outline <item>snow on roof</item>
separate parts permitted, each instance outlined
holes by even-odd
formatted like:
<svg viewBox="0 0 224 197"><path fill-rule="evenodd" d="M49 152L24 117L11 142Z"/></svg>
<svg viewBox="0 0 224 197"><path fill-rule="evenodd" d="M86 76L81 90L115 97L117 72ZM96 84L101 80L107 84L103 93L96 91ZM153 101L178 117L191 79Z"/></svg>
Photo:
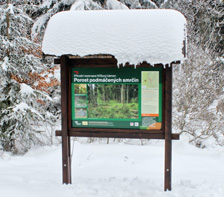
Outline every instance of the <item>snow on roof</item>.
<svg viewBox="0 0 224 197"><path fill-rule="evenodd" d="M136 65L141 62L146 61L152 65L157 63L168 64L174 61L183 60L184 56L182 52L183 42L185 39L185 34L186 18L179 12L174 10L156 9L150 10L117 10L71 11L66 11L58 13L52 17L48 23L45 33L42 48L43 53L47 55L53 55L57 56L66 55L78 55L82 57L87 55L108 54L115 56L119 64L128 62Z"/></svg>

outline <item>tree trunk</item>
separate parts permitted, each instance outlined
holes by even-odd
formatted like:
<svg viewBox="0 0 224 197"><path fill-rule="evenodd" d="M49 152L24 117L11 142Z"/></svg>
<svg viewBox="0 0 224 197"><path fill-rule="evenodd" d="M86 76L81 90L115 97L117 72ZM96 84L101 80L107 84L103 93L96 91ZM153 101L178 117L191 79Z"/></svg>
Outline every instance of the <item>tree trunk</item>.
<svg viewBox="0 0 224 197"><path fill-rule="evenodd" d="M121 87L121 103L125 104L124 103L124 84L122 84Z"/></svg>
<svg viewBox="0 0 224 197"><path fill-rule="evenodd" d="M89 88L90 90L90 95L89 99L90 103L94 105L95 104L94 99L94 93L93 84L90 84Z"/></svg>
<svg viewBox="0 0 224 197"><path fill-rule="evenodd" d="M97 100L97 84L95 84L94 93L94 105L97 106L98 105Z"/></svg>
<svg viewBox="0 0 224 197"><path fill-rule="evenodd" d="M127 86L127 92L126 96L127 104L129 103L129 96L128 98L129 94L129 87L127 83L126 88Z"/></svg>
<svg viewBox="0 0 224 197"><path fill-rule="evenodd" d="M105 104L106 100L106 94L105 85L101 86L104 88L102 88L103 92L102 99Z"/></svg>
<svg viewBox="0 0 224 197"><path fill-rule="evenodd" d="M7 37L9 40L9 29L10 25L9 16L9 10L7 12L7 18L6 16L7 24ZM7 0L7 7L9 8L9 0Z"/></svg>

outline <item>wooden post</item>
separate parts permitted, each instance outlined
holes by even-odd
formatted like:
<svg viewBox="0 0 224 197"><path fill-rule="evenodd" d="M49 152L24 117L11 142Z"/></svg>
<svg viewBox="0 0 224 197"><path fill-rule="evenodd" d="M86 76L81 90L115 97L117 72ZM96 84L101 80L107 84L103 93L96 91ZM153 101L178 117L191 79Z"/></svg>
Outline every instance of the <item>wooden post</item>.
<svg viewBox="0 0 224 197"><path fill-rule="evenodd" d="M167 190L171 191L171 169L172 151L172 63L169 67L168 65L167 68L165 70L166 75L165 76L165 185L164 190L167 191Z"/></svg>
<svg viewBox="0 0 224 197"><path fill-rule="evenodd" d="M69 75L68 62L69 58L66 56L61 56L61 102L61 106L62 126L62 158L63 178L63 183L67 184L71 184L71 170L70 143L70 138L68 135L68 103L69 81L68 77Z"/></svg>

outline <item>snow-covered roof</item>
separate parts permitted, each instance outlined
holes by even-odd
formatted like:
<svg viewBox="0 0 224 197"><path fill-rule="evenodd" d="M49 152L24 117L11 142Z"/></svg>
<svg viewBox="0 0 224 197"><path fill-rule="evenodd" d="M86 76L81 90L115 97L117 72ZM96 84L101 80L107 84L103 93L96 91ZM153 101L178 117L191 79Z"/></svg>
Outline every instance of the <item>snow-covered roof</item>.
<svg viewBox="0 0 224 197"><path fill-rule="evenodd" d="M48 23L45 33L42 48L43 53L47 55L53 55L57 56L66 55L78 55L82 57L87 55L108 54L115 56L119 64L128 62L136 65L141 62L146 61L151 64L161 63L164 64L179 60L183 60L184 56L182 52L183 46L183 42L185 39L186 18L179 12L174 10L158 9L153 9L151 10L117 10L71 11L66 11L55 14Z"/></svg>

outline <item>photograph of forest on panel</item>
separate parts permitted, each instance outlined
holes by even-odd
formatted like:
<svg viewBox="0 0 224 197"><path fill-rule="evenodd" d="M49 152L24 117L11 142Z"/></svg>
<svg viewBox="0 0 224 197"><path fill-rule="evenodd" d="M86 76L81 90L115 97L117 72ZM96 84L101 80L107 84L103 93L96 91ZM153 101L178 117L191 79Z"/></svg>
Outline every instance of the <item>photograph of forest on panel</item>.
<svg viewBox="0 0 224 197"><path fill-rule="evenodd" d="M87 103L86 99L86 96L75 96L75 106L78 107L86 107L86 101Z"/></svg>
<svg viewBox="0 0 224 197"><path fill-rule="evenodd" d="M75 94L86 94L86 88L87 90L86 84L76 84L74 85L75 87Z"/></svg>
<svg viewBox="0 0 224 197"><path fill-rule="evenodd" d="M84 108L75 108L75 118L87 118L87 110Z"/></svg>
<svg viewBox="0 0 224 197"><path fill-rule="evenodd" d="M138 84L115 84L117 85L111 84L88 84L87 86L88 98L88 118L104 118L127 119L138 119L138 111L139 107L138 94Z"/></svg>

